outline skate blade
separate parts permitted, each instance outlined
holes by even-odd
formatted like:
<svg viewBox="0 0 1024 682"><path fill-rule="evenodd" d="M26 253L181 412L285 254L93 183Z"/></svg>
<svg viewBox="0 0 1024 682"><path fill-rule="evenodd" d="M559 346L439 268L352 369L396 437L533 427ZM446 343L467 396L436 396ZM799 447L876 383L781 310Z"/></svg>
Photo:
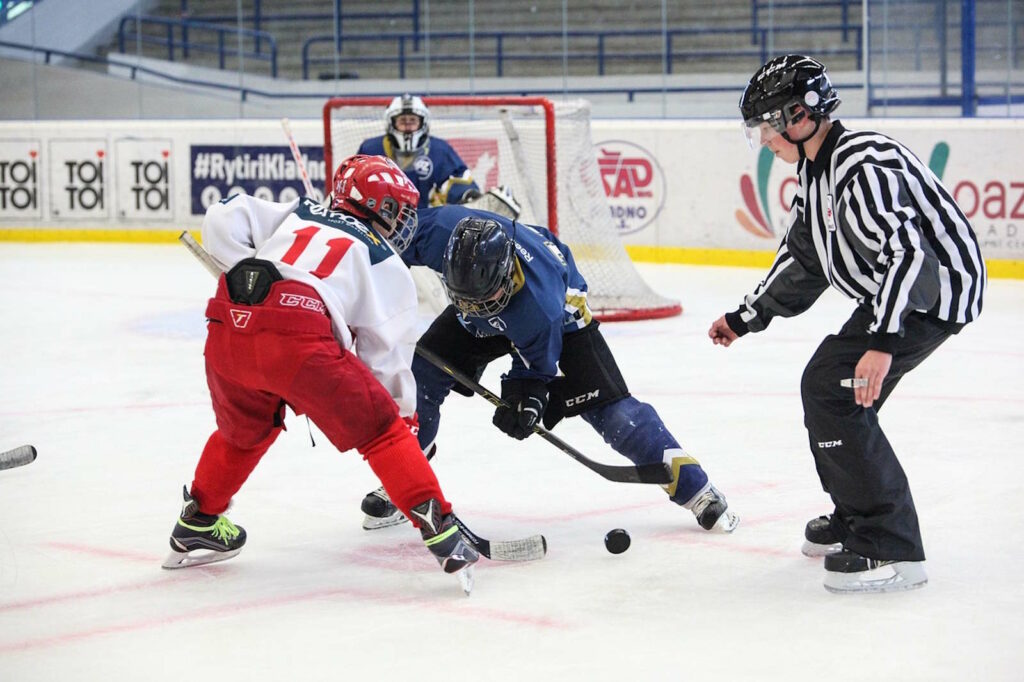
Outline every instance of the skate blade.
<svg viewBox="0 0 1024 682"><path fill-rule="evenodd" d="M456 573L456 576L459 580L461 586L466 596L470 596L475 582L473 565L468 565Z"/></svg>
<svg viewBox="0 0 1024 682"><path fill-rule="evenodd" d="M925 586L928 581L926 574L920 562L899 562L874 569L855 573L845 573L826 571L824 586L827 591L837 594L892 592L917 589Z"/></svg>
<svg viewBox="0 0 1024 682"><path fill-rule="evenodd" d="M813 558L819 558L842 551L842 543L824 544L815 543L805 540L800 552L805 556Z"/></svg>
<svg viewBox="0 0 1024 682"><path fill-rule="evenodd" d="M365 530L373 530L395 526L409 521L401 512L385 517L376 517L365 515L362 527Z"/></svg>
<svg viewBox="0 0 1024 682"><path fill-rule="evenodd" d="M162 568L167 569L176 569L196 566L219 562L232 558L240 552L242 548L223 552L217 551L205 551L201 550L193 550L196 554L185 552L178 552L172 550L162 564Z"/></svg>
<svg viewBox="0 0 1024 682"><path fill-rule="evenodd" d="M737 528L740 522L739 516L727 510L716 520L709 532L724 534L730 534Z"/></svg>

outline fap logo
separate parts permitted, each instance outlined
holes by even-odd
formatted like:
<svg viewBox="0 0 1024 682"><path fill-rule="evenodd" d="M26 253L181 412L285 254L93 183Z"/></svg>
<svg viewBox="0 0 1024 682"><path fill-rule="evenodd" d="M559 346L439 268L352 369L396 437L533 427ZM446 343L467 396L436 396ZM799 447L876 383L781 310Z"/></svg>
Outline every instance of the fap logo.
<svg viewBox="0 0 1024 682"><path fill-rule="evenodd" d="M652 222L663 208L666 195L664 174L653 155L644 148L630 142L619 140L610 140L597 143L597 164L612 219L621 234L633 233L641 230Z"/></svg>
<svg viewBox="0 0 1024 682"><path fill-rule="evenodd" d="M107 183L106 168L108 157L106 139L52 139L49 146L49 169L51 216L62 218L104 218L110 216L106 197Z"/></svg>
<svg viewBox="0 0 1024 682"><path fill-rule="evenodd" d="M9 219L42 218L42 208L39 199L39 154L40 140L26 139L24 140L0 140L0 220Z"/></svg>
<svg viewBox="0 0 1024 682"><path fill-rule="evenodd" d="M474 180L483 192L498 185L510 183L510 179L500 179L499 174L499 158L498 143L496 139L472 138L449 138L447 140L465 162Z"/></svg>

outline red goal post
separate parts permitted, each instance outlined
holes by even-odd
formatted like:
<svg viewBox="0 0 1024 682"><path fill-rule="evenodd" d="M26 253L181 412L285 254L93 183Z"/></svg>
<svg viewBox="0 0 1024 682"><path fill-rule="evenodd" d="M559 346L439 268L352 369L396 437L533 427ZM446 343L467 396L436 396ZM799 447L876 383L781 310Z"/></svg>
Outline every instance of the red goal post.
<svg viewBox="0 0 1024 682"><path fill-rule="evenodd" d="M546 226L572 248L577 264L589 285L588 299L595 316L604 321L649 319L680 314L682 305L653 292L641 278L624 248L610 213L591 138L589 103L579 100L556 103L545 97L448 96L422 98L430 112L430 135L447 140L465 161L483 192L497 185L508 185L522 208L521 222ZM392 98L355 96L330 98L323 106L325 175L328 193L335 165L357 151L363 140L385 134L385 110Z"/></svg>

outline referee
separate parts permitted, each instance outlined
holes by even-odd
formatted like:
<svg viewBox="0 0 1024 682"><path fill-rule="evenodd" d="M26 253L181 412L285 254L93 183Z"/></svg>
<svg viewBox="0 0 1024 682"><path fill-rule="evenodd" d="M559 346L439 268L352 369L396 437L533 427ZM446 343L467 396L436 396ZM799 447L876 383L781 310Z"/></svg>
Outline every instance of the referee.
<svg viewBox="0 0 1024 682"><path fill-rule="evenodd" d="M798 185L787 229L768 274L736 310L713 322L708 333L714 344L728 346L743 334L764 330L774 316L792 317L808 309L829 285L858 302L857 308L838 333L825 337L806 367L800 384L805 424L820 481L836 505L832 514L808 522L804 554L825 557L825 588L833 592L877 592L922 587L927 581L920 528L907 478L878 421L877 412L903 376L980 314L987 276L977 240L966 217L942 183L912 152L895 140L875 132L849 130L829 116L841 102L821 62L802 55L786 55L767 62L752 77L739 102L749 142L767 147L782 161L797 164Z"/></svg>

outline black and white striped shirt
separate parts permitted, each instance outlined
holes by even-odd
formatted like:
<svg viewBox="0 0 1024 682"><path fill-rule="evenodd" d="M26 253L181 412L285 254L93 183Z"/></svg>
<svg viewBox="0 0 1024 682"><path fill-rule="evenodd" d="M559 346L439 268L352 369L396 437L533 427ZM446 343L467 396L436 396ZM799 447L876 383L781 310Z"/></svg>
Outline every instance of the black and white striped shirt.
<svg viewBox="0 0 1024 682"><path fill-rule="evenodd" d="M979 315L986 281L985 267L974 231L946 188L930 169L903 145L880 133L848 131L836 120L813 161L802 159L797 166L799 184L791 213L789 227L766 278L747 296L739 310L726 316L731 328L739 334L763 330L774 316L793 316L807 309L829 285L873 310L874 319L867 331L873 337L869 347L889 350L892 335L902 335L902 321L909 312L919 311L949 323L966 324Z"/></svg>

